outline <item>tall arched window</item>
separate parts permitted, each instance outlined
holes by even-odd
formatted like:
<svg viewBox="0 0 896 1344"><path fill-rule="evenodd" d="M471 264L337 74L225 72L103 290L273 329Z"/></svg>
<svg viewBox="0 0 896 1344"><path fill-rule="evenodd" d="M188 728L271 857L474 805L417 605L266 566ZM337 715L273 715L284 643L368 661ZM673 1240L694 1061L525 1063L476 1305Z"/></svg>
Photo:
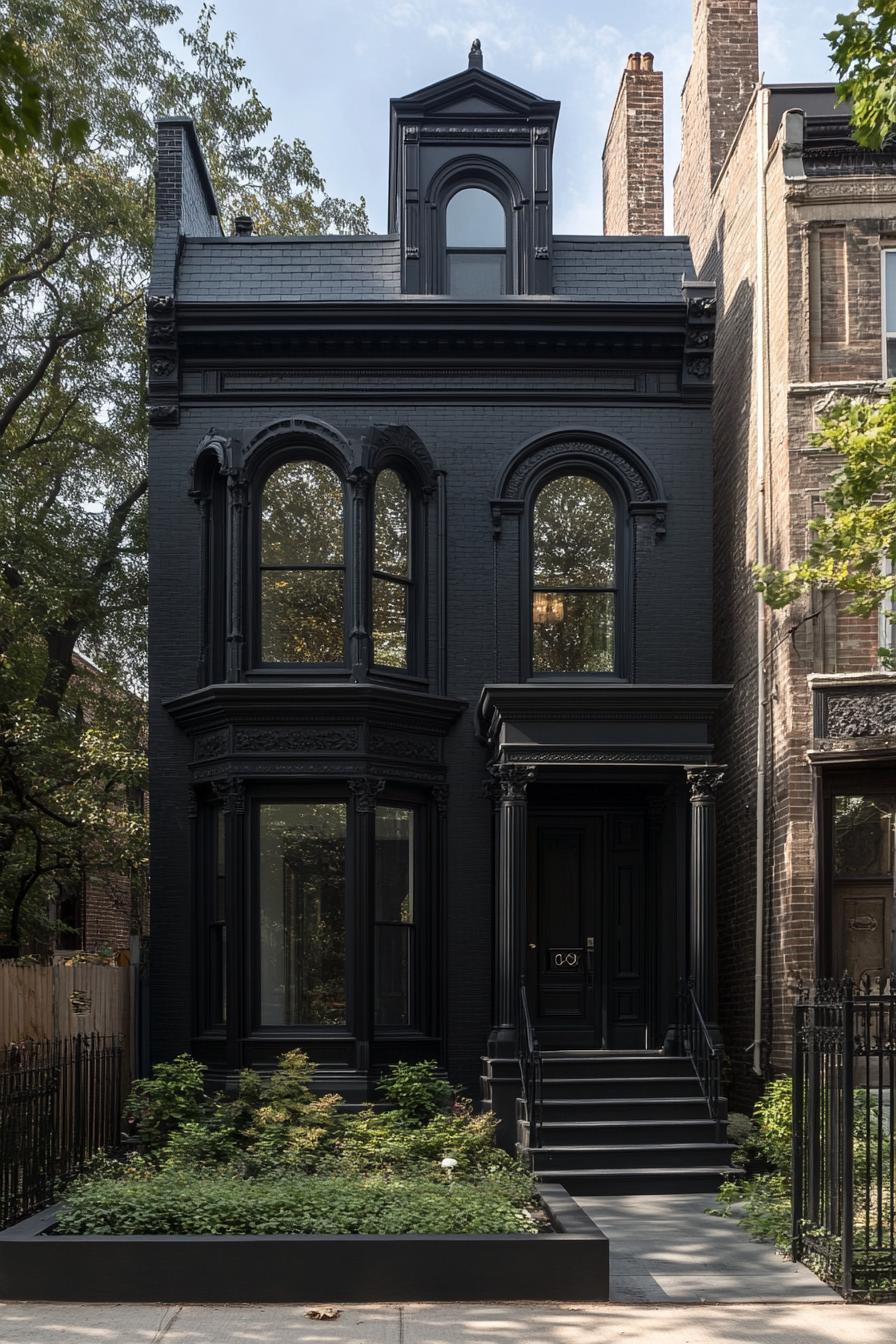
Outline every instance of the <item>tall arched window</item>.
<svg viewBox="0 0 896 1344"><path fill-rule="evenodd" d="M507 290L506 262L507 244L507 222L504 208L495 195L481 188L470 187L460 190L453 195L447 204L445 225L447 274L447 291L450 296L466 298L486 298L504 294Z"/></svg>
<svg viewBox="0 0 896 1344"><path fill-rule="evenodd" d="M377 474L374 496L374 529L372 591L372 626L373 660L375 665L406 670L409 664L408 636L411 607L412 579L411 492L396 471L386 467Z"/></svg>
<svg viewBox="0 0 896 1344"><path fill-rule="evenodd" d="M535 498L532 519L532 665L533 674L612 673L616 665L617 584L616 569L616 509L608 492L592 477L571 473L555 476L541 488Z"/></svg>
<svg viewBox="0 0 896 1344"><path fill-rule="evenodd" d="M345 660L345 629L344 488L335 470L313 458L289 461L272 472L265 483L261 500L260 538L261 656L263 663L311 664L342 664Z"/></svg>

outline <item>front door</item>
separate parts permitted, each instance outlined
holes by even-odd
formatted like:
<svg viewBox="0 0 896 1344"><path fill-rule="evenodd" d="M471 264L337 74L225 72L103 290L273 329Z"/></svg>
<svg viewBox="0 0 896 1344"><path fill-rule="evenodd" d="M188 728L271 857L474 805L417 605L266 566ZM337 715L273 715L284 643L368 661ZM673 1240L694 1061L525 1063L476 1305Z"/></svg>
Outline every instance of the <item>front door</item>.
<svg viewBox="0 0 896 1344"><path fill-rule="evenodd" d="M540 1043L547 1048L644 1049L648 1043L647 946L645 896L645 818L640 812L613 811L572 814L568 812L530 811L528 868L527 981L531 1006Z"/></svg>

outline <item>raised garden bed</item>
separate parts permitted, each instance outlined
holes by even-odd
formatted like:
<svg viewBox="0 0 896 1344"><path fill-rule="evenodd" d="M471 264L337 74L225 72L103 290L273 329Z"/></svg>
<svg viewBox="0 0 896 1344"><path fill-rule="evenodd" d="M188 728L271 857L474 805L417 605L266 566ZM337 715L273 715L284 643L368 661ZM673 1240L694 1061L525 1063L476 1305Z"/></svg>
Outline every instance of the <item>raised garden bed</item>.
<svg viewBox="0 0 896 1344"><path fill-rule="evenodd" d="M554 1230L540 1235L305 1235L299 1236L51 1235L61 1206L55 1206L0 1233L0 1297L4 1300L198 1302L319 1302L528 1300L601 1301L609 1299L609 1244L603 1233L559 1185L538 1185L537 1194Z"/></svg>

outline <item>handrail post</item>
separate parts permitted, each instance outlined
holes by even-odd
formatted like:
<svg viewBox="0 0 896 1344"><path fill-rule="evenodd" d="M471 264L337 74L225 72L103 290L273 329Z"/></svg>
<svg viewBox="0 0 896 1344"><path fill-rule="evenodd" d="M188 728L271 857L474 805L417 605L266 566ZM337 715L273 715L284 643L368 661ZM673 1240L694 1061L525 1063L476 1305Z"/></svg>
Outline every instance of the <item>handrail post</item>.
<svg viewBox="0 0 896 1344"><path fill-rule="evenodd" d="M798 1001L794 1004L793 1019L794 1045L793 1062L791 1177L792 1196L791 1215L791 1252L794 1262L801 1260L802 1246L804 1120L804 1054L801 1028L802 1006Z"/></svg>

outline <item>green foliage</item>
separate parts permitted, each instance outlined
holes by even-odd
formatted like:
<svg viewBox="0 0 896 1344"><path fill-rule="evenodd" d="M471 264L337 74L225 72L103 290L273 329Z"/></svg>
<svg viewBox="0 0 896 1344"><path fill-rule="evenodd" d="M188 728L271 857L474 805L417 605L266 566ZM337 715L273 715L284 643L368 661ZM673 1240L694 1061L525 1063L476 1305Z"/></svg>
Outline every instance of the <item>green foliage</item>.
<svg viewBox="0 0 896 1344"><path fill-rule="evenodd" d="M780 1250L789 1252L791 1241L791 1211L789 1174L768 1173L753 1176L742 1182L725 1182L719 1191L718 1201L732 1213L736 1212L739 1222L750 1235L756 1239L773 1241Z"/></svg>
<svg viewBox="0 0 896 1344"><path fill-rule="evenodd" d="M152 1077L135 1084L125 1110L144 1145L143 1153L98 1160L66 1193L67 1209L59 1231L128 1233L145 1232L498 1232L534 1230L526 1208L533 1201L533 1178L517 1159L495 1147L495 1118L474 1114L468 1101L455 1101L450 1110L433 1110L437 1099L452 1095L431 1065L395 1066L390 1075L412 1111L427 1111L429 1119L416 1119L406 1110L341 1112L339 1095L317 1096L312 1089L314 1067L305 1054L296 1049L281 1057L269 1081L248 1069L241 1074L236 1098L205 1095L205 1067L186 1055L155 1067ZM441 1167L445 1157L455 1159L451 1170Z"/></svg>
<svg viewBox="0 0 896 1344"><path fill-rule="evenodd" d="M852 122L855 138L860 145L872 149L880 149L888 135L896 125L896 2L892 0L860 0L855 10L837 14L835 28L824 35L831 46L832 63L838 75L838 100L852 100Z"/></svg>
<svg viewBox="0 0 896 1344"><path fill-rule="evenodd" d="M379 1091L405 1121L412 1123L425 1123L447 1108L452 1098L452 1089L449 1083L438 1076L436 1063L432 1060L412 1064L400 1062L390 1066L379 1085Z"/></svg>
<svg viewBox="0 0 896 1344"><path fill-rule="evenodd" d="M154 118L167 114L191 115L209 161L226 227L234 213L252 213L258 230L288 233L366 232L365 206L331 198L304 142L267 137L271 116L236 52L234 34L215 35L210 5L170 44L181 11L164 0L0 0L0 109L11 110L13 155L2 160L5 190L0 193L0 940L19 948L39 945L46 932L48 900L81 888L86 870L110 883L124 874L141 893L146 865L146 834L141 795L145 774L145 710L138 690L145 681L146 573L146 362L143 299L150 264L153 232ZM75 649L88 653L100 671L86 670ZM131 914L138 928L143 906L136 899Z"/></svg>
<svg viewBox="0 0 896 1344"><path fill-rule="evenodd" d="M181 1126L192 1124L202 1125L208 1119L210 1102L205 1090L205 1066L187 1054L181 1054L172 1061L154 1065L150 1079L138 1079L133 1085L125 1107L125 1119L135 1130L146 1149L153 1150L161 1149Z"/></svg>
<svg viewBox="0 0 896 1344"><path fill-rule="evenodd" d="M532 1232L536 1229L524 1211L487 1186L438 1183L417 1179L291 1177L274 1181L247 1181L225 1175L211 1177L182 1171L164 1171L150 1180L99 1180L78 1182L69 1189L56 1232L71 1235L209 1234L218 1235L259 1234L491 1234Z"/></svg>
<svg viewBox="0 0 896 1344"><path fill-rule="evenodd" d="M731 1160L734 1165L741 1166L749 1160L749 1143L755 1132L755 1126L750 1117L738 1112L731 1112L728 1117L727 1126L727 1133L729 1141L735 1145Z"/></svg>
<svg viewBox="0 0 896 1344"><path fill-rule="evenodd" d="M750 1145L779 1173L789 1173L791 1161L792 1129L792 1078L783 1077L769 1082L755 1106L753 1115L755 1129Z"/></svg>
<svg viewBox="0 0 896 1344"><path fill-rule="evenodd" d="M820 418L821 429L810 438L813 448L839 454L843 463L824 497L826 515L812 521L813 537L806 556L781 570L771 566L755 567L756 586L772 607L784 607L813 587L834 588L851 596L851 610L865 616L876 611L884 600L896 594L896 385L892 386L886 399L872 402L859 398L841 398ZM892 574L882 573L882 559L891 561ZM886 649L881 651L882 660L888 657Z"/></svg>

